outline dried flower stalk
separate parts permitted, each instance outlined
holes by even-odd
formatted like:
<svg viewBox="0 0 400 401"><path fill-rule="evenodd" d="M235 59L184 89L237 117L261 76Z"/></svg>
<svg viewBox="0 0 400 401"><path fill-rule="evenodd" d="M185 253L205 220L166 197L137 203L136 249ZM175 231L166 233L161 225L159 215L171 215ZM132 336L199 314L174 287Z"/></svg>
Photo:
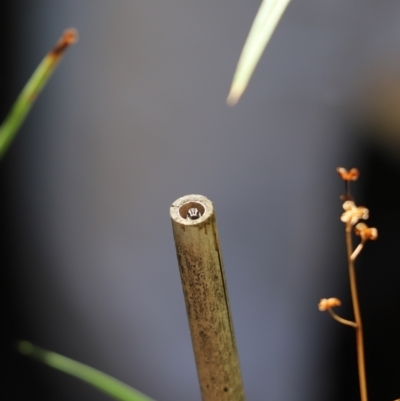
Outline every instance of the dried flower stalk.
<svg viewBox="0 0 400 401"><path fill-rule="evenodd" d="M368 401L366 378L364 349L363 330L360 308L359 303L354 262L357 257L363 248L366 241L377 239L378 235L377 228L369 227L364 223L358 223L360 219L364 220L369 218L369 210L362 206L357 206L351 197L349 189L349 182L357 180L359 176L358 170L354 168L348 171L344 168L339 168L336 170L345 183L345 195L341 197L344 201L343 206L344 211L341 216L341 220L345 225L345 232L350 285L354 316L354 322L343 318L337 315L332 309L333 307L340 306L341 302L337 298L321 299L319 306L320 311L328 311L333 318L339 322L354 328L356 334L357 356L359 379L361 401ZM352 238L353 228L356 235L361 238L360 244L353 250Z"/></svg>

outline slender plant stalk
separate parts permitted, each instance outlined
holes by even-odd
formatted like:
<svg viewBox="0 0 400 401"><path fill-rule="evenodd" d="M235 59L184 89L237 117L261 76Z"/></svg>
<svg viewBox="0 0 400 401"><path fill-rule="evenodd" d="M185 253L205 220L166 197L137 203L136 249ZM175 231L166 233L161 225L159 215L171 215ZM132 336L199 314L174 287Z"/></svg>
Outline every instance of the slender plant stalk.
<svg viewBox="0 0 400 401"><path fill-rule="evenodd" d="M52 50L45 56L28 81L3 122L0 127L0 160L4 155L32 107L41 91L48 81L65 52L71 45L77 41L78 35L75 29L70 28L65 31Z"/></svg>
<svg viewBox="0 0 400 401"><path fill-rule="evenodd" d="M332 317L340 323L355 328L357 327L356 323L353 322L346 319L342 318L335 313L332 309L333 308L329 308L328 311Z"/></svg>
<svg viewBox="0 0 400 401"><path fill-rule="evenodd" d="M367 392L364 351L363 330L360 309L359 304L354 261L352 257L353 252L352 237L352 226L348 222L346 225L346 242L348 262L350 282L352 301L356 326L355 329L356 333L357 355L361 401L368 401Z"/></svg>
<svg viewBox="0 0 400 401"><path fill-rule="evenodd" d="M362 241L353 252L351 256L351 258L354 262L355 260L363 248L364 244Z"/></svg>

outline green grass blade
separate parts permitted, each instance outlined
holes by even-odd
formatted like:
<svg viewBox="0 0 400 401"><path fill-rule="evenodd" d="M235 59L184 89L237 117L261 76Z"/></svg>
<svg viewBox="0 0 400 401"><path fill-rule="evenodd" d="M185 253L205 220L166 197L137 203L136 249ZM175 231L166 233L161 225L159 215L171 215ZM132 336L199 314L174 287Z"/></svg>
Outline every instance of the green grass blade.
<svg viewBox="0 0 400 401"><path fill-rule="evenodd" d="M93 368L56 353L45 350L26 341L20 341L17 345L18 351L23 354L29 356L46 364L54 368L77 378L89 384L113 398L122 401L155 401L131 387L108 375Z"/></svg>
<svg viewBox="0 0 400 401"><path fill-rule="evenodd" d="M35 101L43 88L45 86L66 50L69 46L77 41L77 32L73 29L67 29L55 46L44 58L28 81L9 112L0 128L0 159L3 157L19 129L26 118Z"/></svg>
<svg viewBox="0 0 400 401"><path fill-rule="evenodd" d="M291 0L263 0L249 33L238 62L227 101L228 105L235 105L238 101L245 90L264 50L268 43L277 25L290 1Z"/></svg>

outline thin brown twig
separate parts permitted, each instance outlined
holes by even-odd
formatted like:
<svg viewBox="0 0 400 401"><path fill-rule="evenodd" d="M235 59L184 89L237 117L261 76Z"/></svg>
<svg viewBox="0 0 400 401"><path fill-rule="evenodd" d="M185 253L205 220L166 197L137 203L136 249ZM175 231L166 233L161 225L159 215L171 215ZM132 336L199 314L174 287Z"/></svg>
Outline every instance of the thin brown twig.
<svg viewBox="0 0 400 401"><path fill-rule="evenodd" d="M363 240L352 253L351 256L351 260L354 261L357 257L363 248L364 244Z"/></svg>
<svg viewBox="0 0 400 401"><path fill-rule="evenodd" d="M357 349L357 356L361 401L368 401L367 393L366 376L365 366L364 347L362 323L357 290L354 260L352 257L353 252L352 237L352 225L349 223L346 224L346 242L348 262L350 281L351 292L356 328L355 326Z"/></svg>
<svg viewBox="0 0 400 401"><path fill-rule="evenodd" d="M350 326L351 327L356 328L357 326L357 324L355 322L347 320L347 319L342 318L335 313L332 309L333 308L329 308L328 311L334 319L338 321L339 323Z"/></svg>

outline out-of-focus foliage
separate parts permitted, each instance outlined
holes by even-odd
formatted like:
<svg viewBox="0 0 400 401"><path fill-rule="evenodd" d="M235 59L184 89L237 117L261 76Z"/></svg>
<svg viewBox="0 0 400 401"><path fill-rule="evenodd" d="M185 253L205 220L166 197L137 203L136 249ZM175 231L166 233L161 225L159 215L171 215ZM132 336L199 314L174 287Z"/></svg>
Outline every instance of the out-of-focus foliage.
<svg viewBox="0 0 400 401"><path fill-rule="evenodd" d="M23 354L38 360L54 368L77 378L89 384L113 398L122 401L155 401L131 387L108 375L93 368L56 353L45 350L26 341L22 341L18 343L18 350Z"/></svg>
<svg viewBox="0 0 400 401"><path fill-rule="evenodd" d="M249 33L238 62L231 87L229 94L227 98L227 103L234 106L238 101L245 90L261 56L272 35L290 0L263 0Z"/></svg>
<svg viewBox="0 0 400 401"><path fill-rule="evenodd" d="M75 29L67 29L55 46L43 59L36 69L31 77L28 81L3 122L0 127L0 159L3 157L24 121L40 93L48 81L65 52L69 46L77 41L77 33Z"/></svg>

